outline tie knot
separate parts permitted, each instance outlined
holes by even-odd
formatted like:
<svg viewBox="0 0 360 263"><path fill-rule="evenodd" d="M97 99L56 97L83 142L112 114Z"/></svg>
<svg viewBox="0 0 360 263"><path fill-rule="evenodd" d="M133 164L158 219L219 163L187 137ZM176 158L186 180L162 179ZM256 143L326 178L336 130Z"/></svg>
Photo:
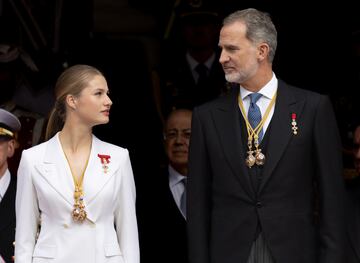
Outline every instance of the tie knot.
<svg viewBox="0 0 360 263"><path fill-rule="evenodd" d="M250 99L251 104L255 104L259 99L262 95L263 94L257 93L253 93L248 95Z"/></svg>
<svg viewBox="0 0 360 263"><path fill-rule="evenodd" d="M205 76L207 75L208 69L204 64L200 63L195 67L195 71L201 76Z"/></svg>

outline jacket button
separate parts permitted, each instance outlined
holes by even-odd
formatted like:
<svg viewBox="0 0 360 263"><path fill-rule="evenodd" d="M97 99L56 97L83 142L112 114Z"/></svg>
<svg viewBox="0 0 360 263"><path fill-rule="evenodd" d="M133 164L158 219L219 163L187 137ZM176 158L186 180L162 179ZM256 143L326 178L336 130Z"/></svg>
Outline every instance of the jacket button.
<svg viewBox="0 0 360 263"><path fill-rule="evenodd" d="M64 228L68 228L69 226L67 224L63 224L63 226Z"/></svg>
<svg viewBox="0 0 360 263"><path fill-rule="evenodd" d="M257 209L258 208L261 208L263 206L261 202L259 200L256 204Z"/></svg>

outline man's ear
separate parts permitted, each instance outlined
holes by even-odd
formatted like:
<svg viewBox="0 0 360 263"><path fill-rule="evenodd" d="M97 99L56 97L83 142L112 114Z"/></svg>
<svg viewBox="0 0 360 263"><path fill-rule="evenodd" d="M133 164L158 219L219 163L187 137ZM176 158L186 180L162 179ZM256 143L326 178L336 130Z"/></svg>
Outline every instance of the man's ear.
<svg viewBox="0 0 360 263"><path fill-rule="evenodd" d="M270 49L268 44L263 42L264 43L259 44L258 49L258 57L260 61L264 61L263 60L268 58L269 52Z"/></svg>
<svg viewBox="0 0 360 263"><path fill-rule="evenodd" d="M7 153L7 157L10 158L14 155L15 149L15 141L13 138L11 141L10 139L7 143L7 148L8 146Z"/></svg>
<svg viewBox="0 0 360 263"><path fill-rule="evenodd" d="M74 96L70 94L66 96L66 103L71 109L76 110L76 100L75 96Z"/></svg>

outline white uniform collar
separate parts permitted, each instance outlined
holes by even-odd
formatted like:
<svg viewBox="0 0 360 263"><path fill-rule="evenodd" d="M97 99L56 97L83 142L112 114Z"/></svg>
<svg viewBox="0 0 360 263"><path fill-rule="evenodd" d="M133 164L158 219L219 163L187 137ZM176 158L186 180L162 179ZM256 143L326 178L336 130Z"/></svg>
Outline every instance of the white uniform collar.
<svg viewBox="0 0 360 263"><path fill-rule="evenodd" d="M11 178L9 170L7 169L4 174L0 179L0 201L1 201L5 194L7 190L10 183Z"/></svg>

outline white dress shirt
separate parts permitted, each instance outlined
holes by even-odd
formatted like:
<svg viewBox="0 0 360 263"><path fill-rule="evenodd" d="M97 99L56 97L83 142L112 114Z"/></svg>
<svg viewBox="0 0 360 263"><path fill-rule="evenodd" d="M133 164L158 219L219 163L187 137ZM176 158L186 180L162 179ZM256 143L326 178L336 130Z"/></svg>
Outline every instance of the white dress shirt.
<svg viewBox="0 0 360 263"><path fill-rule="evenodd" d="M263 94L256 103L259 107L261 112L262 117L264 116L265 112L277 90L278 86L278 81L274 73L273 72L273 76L271 80L262 88L257 93ZM240 95L243 101L244 109L246 112L246 116L247 116L250 103L250 98L248 95L254 93L252 92L247 90L241 86L240 87ZM274 105L270 111L268 116L264 123L263 130L264 137L267 129L272 118L274 111L275 107L275 103Z"/></svg>
<svg viewBox="0 0 360 263"><path fill-rule="evenodd" d="M186 177L179 173L170 165L168 166L169 176L169 186L176 204L180 211L181 211L180 207L181 199L183 193L185 189L184 185L182 182L182 180ZM184 217L185 219L185 215L182 213Z"/></svg>

